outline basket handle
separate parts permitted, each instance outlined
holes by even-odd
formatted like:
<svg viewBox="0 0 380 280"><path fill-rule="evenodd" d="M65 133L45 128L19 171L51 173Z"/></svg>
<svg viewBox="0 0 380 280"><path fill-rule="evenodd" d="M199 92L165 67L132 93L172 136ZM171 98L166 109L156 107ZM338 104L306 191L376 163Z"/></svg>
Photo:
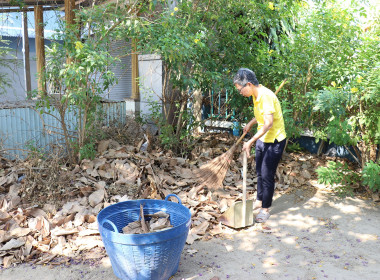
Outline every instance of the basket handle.
<svg viewBox="0 0 380 280"><path fill-rule="evenodd" d="M170 194L166 196L165 201L168 201L169 197L175 197L178 201L179 204L183 204L181 202L181 200L177 195L173 194Z"/></svg>
<svg viewBox="0 0 380 280"><path fill-rule="evenodd" d="M107 223L111 225L114 231L114 232L118 233L118 230L114 223L108 219L105 219L103 223L102 222L102 227L104 227L104 224Z"/></svg>

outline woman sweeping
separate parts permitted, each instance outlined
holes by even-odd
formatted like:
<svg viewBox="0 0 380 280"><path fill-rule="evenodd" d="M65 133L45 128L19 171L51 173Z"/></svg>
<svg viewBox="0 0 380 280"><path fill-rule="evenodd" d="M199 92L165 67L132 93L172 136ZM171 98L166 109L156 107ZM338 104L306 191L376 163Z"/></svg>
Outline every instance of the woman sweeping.
<svg viewBox="0 0 380 280"><path fill-rule="evenodd" d="M247 97L253 96L254 108L254 117L244 128L244 132L249 132L253 125L258 124L257 132L249 141L244 143L242 152L246 152L249 158L252 145L256 142L256 150L255 154L257 178L257 199L254 206L254 210L261 209L256 217L256 222L262 223L267 221L270 215L269 210L272 204L275 184L275 178L276 170L286 144L286 135L283 117L280 103L273 92L259 83L254 72L246 68L240 68L235 76L233 81L236 88L242 96Z"/></svg>

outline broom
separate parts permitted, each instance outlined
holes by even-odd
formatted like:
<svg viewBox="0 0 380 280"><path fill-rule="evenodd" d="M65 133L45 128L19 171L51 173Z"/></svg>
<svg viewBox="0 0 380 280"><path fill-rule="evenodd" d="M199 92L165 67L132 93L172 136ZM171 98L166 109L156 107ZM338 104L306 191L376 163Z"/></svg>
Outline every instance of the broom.
<svg viewBox="0 0 380 280"><path fill-rule="evenodd" d="M247 133L243 133L236 143L225 153L217 157L208 163L201 166L195 173L195 174L202 183L196 188L196 192L200 191L204 186L208 186L211 189L217 189L223 187L223 181L229 168L231 162L235 151L238 145L242 140Z"/></svg>
<svg viewBox="0 0 380 280"><path fill-rule="evenodd" d="M214 159L208 163L200 167L195 173L199 181L203 182L191 192L194 194L198 193L203 187L208 186L209 188L214 190L223 187L223 182L233 157L233 155L238 145L242 140L246 134L245 132L237 141L228 151ZM285 84L287 79L285 79L280 85L275 92L275 96Z"/></svg>

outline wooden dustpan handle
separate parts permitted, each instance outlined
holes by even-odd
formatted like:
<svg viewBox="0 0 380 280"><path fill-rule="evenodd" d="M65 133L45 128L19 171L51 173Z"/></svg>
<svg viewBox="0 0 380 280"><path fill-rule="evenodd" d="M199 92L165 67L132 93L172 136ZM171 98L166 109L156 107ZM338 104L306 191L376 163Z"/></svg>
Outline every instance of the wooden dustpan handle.
<svg viewBox="0 0 380 280"><path fill-rule="evenodd" d="M246 186L247 168L247 155L245 151L243 151L243 221L244 225L248 224L246 222Z"/></svg>

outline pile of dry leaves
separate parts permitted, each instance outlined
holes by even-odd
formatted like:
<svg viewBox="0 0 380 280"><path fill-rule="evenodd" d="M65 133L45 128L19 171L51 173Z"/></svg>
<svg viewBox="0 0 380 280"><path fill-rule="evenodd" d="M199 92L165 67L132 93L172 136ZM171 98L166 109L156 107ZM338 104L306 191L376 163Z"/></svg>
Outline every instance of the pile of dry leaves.
<svg viewBox="0 0 380 280"><path fill-rule="evenodd" d="M96 256L101 257L105 256L103 245L99 235L96 217L100 210L114 203L131 199L163 199L169 194L177 194L185 206L189 208L192 214L192 226L186 243L190 244L199 239L207 239L223 234L226 229L219 221L219 216L234 202L242 197L241 189L242 185L240 156L238 151L224 180L224 188L213 192L205 188L198 193L194 192L197 182L192 172L203 164L227 151L236 139L228 134L220 135L204 135L192 153L191 159L175 157L171 152L160 152L152 150L141 151L141 142L136 145L121 145L113 140L101 141L98 146L98 156L93 160L84 160L78 165L72 168L56 168L53 174L48 173L48 163L41 162L39 169L27 162L15 162L0 158L0 265L7 268L12 264L24 262L60 264L68 260L83 258L85 252L96 250ZM285 154L277 172L277 191L289 191L301 187L310 187L316 176L313 170L325 162L309 154ZM250 163L247 181L249 199L254 198L256 186L253 158ZM43 180L50 183L53 178L60 184L43 186ZM40 184L36 184L36 172L42 177ZM35 200L30 199L32 192Z"/></svg>

